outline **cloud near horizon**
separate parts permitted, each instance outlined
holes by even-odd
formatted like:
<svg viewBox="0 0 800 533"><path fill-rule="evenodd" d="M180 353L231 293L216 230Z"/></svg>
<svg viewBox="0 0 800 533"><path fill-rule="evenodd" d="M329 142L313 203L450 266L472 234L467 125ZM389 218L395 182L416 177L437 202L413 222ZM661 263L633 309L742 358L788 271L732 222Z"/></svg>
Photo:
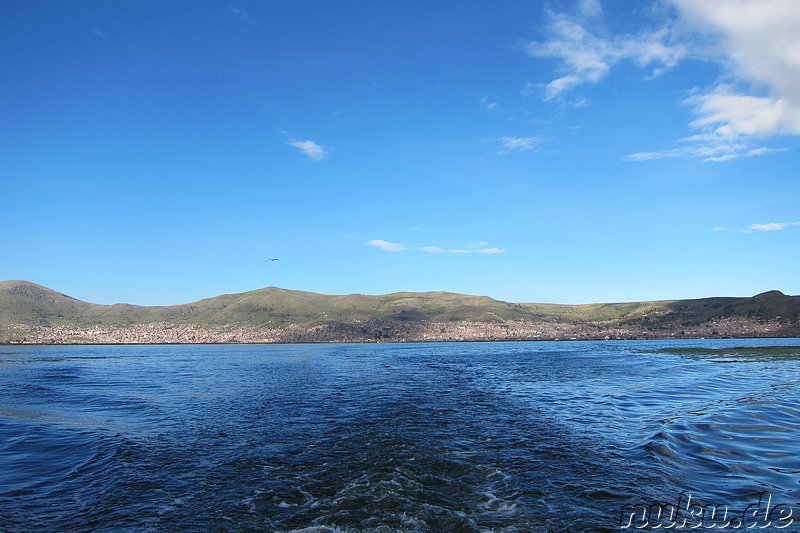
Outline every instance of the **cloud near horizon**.
<svg viewBox="0 0 800 533"><path fill-rule="evenodd" d="M417 250L427 253L448 254L470 254L474 253L489 254L499 254L508 251L502 248L489 248L487 242L483 242L473 243L470 247L474 249L456 248L445 248L438 246L429 245L416 248L409 248L404 245L390 242L380 239L374 239L365 243L386 251L397 252L405 251L410 249Z"/></svg>
<svg viewBox="0 0 800 533"><path fill-rule="evenodd" d="M756 231L762 232L771 231L777 231L785 229L791 226L800 226L800 221L796 222L780 223L752 224L744 231L749 233Z"/></svg>
<svg viewBox="0 0 800 533"><path fill-rule="evenodd" d="M602 19L602 8L596 0L582 0L575 15L551 13L546 40L529 42L525 50L531 57L560 59L559 76L544 86L544 100L564 100L568 92L580 85L600 82L621 61L628 60L650 71L649 77L656 77L688 58L717 62L730 82L695 89L695 94L684 100L696 117L688 126L699 133L679 140L689 144L680 148L630 154L622 158L631 162L680 157L699 157L711 162L761 155L778 151L757 144L772 136L800 135L800 61L796 52L800 47L800 3L795 0L703 0L668 0L673 9L657 29L642 33L602 37L608 33Z"/></svg>
<svg viewBox="0 0 800 533"><path fill-rule="evenodd" d="M430 253L456 253L467 254L472 252L462 249L444 249L437 246L426 246L419 249L423 250L422 251Z"/></svg>

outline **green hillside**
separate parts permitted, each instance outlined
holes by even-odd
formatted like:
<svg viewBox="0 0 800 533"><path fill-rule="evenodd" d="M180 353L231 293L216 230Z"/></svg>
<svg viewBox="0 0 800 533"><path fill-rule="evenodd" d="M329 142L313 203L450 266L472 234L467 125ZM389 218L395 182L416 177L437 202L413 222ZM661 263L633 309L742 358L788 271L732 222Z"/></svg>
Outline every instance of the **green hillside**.
<svg viewBox="0 0 800 533"><path fill-rule="evenodd" d="M56 323L66 323L90 313L94 308L101 307L78 300L30 282L10 280L12 281L0 281L0 324L48 325Z"/></svg>
<svg viewBox="0 0 800 533"><path fill-rule="evenodd" d="M306 326L321 324L348 323L373 319L408 321L456 321L494 322L535 319L534 314L521 305L502 302L488 297L463 295L445 292L411 293L405 292L383 295L328 295L270 287L244 293L223 295L182 305L145 307L125 304L100 305L83 302L35 284L23 281L0 281L0 324L48 325L66 324L82 326L100 324L122 326L133 324L158 322L189 323L205 326L238 324L271 327L284 327L291 324Z"/></svg>
<svg viewBox="0 0 800 533"><path fill-rule="evenodd" d="M84 302L27 281L1 281L0 286L0 326L18 325L35 326L71 325L82 327L97 325L122 326L153 323L193 324L204 327L238 325L272 328L281 328L291 325L304 326L350 324L371 320L410 322L448 322L501 323L505 321L640 324L657 327L666 323L696 324L725 317L744 317L754 319L780 319L793 322L800 320L800 296L787 296L778 291L772 291L749 298L713 298L690 300L575 305L509 303L482 296L474 296L443 292L410 293L404 292L382 295L328 295L270 287L238 294L228 294L180 305L168 306L101 305Z"/></svg>

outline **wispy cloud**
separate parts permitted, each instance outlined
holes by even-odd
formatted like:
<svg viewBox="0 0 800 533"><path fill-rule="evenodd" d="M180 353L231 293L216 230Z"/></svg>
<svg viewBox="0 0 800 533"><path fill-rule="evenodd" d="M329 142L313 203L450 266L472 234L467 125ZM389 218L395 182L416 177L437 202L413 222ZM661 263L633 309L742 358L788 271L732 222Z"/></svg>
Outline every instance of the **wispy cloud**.
<svg viewBox="0 0 800 533"><path fill-rule="evenodd" d="M464 247L447 247L432 245L421 246L410 248L405 245L386 241L381 239L374 239L367 242L366 244L379 248L386 251L399 252L409 250L414 250L427 253L442 254L471 254L475 253L488 254L497 254L506 252L506 250L501 248L493 248L485 247L490 243L484 242L477 242Z"/></svg>
<svg viewBox="0 0 800 533"><path fill-rule="evenodd" d="M744 232L759 232L776 231L783 230L791 226L800 226L800 221L796 222L782 223L751 224Z"/></svg>
<svg viewBox="0 0 800 533"><path fill-rule="evenodd" d="M93 34L100 38L100 39L105 40L107 39L107 35L105 33L98 29L94 29L96 30L93 30Z"/></svg>
<svg viewBox="0 0 800 533"><path fill-rule="evenodd" d="M444 249L440 247L436 246L427 246L420 248L422 251L430 253L452 253L467 254L472 252L464 249Z"/></svg>
<svg viewBox="0 0 800 533"><path fill-rule="evenodd" d="M574 14L551 13L546 40L529 42L525 50L533 57L559 60L558 76L544 85L544 100L563 100L570 91L581 85L600 82L620 61L629 60L650 72L649 77L655 77L688 58L715 62L720 65L728 82L697 89L684 103L690 106L696 118L689 125L697 134L680 140L684 147L631 154L623 158L629 161L647 161L666 158L695 157L711 162L720 162L742 157L752 157L778 151L763 144L768 137L800 134L800 62L796 53L800 46L800 3L795 0L668 0L673 9L657 29L646 32L611 36L602 19L602 11L597 0L580 0Z"/></svg>
<svg viewBox="0 0 800 533"><path fill-rule="evenodd" d="M534 136L524 137L500 137L500 141L503 148L503 152L514 151L530 151L536 149L542 142L542 138Z"/></svg>
<svg viewBox="0 0 800 533"><path fill-rule="evenodd" d="M734 159L758 156L773 153L786 151L786 148L772 148L764 147L752 148L750 143L743 139L729 140L710 135L697 135L680 140L689 144L682 147L654 152L642 152L625 155L622 159L626 161L648 161L675 158L700 158L707 162L721 162Z"/></svg>
<svg viewBox="0 0 800 533"><path fill-rule="evenodd" d="M260 24L245 10L241 8L232 5L228 5L228 12L235 15L241 19L249 25L254 28L260 28Z"/></svg>
<svg viewBox="0 0 800 533"><path fill-rule="evenodd" d="M298 149L311 159L316 161L324 159L328 154L325 148L311 140L297 140L291 139L288 144Z"/></svg>
<svg viewBox="0 0 800 533"><path fill-rule="evenodd" d="M367 242L367 244L374 246L386 251L397 252L401 252L407 249L402 245L396 243L392 243L381 239L374 239Z"/></svg>
<svg viewBox="0 0 800 533"><path fill-rule="evenodd" d="M463 247L455 247L444 248L437 246L427 246L420 248L422 251L430 253L447 253L470 254L474 253L493 254L503 253L507 250L500 248L492 248L488 247L489 243L484 241L470 243Z"/></svg>
<svg viewBox="0 0 800 533"><path fill-rule="evenodd" d="M559 59L561 63L558 69L560 76L544 84L545 100L551 100L562 97L570 90L581 84L596 83L604 79L615 65L624 60L632 60L641 67L652 67L651 77L657 76L678 63L688 53L685 46L671 42L672 29L667 25L657 30L633 35L622 35L611 38L598 36L586 27L592 25L603 31L603 27L599 19L603 11L598 1L583 1L578 4L579 10L577 17L564 14L550 13L547 40L529 42L525 50L531 57Z"/></svg>

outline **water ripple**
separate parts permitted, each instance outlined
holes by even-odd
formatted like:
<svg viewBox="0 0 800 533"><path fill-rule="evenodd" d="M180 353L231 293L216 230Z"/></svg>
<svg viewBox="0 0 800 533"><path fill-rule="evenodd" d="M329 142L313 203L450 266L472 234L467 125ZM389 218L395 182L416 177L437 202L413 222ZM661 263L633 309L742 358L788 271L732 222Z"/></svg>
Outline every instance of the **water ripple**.
<svg viewBox="0 0 800 533"><path fill-rule="evenodd" d="M701 346L679 342L519 343L409 345L33 347L3 349L0 374L0 531L135 531L452 532L616 531L623 505L662 500L689 490L698 500L736 505L767 489L781 501L798 505L800 414L798 349L795 345L770 348L764 340L749 347L713 340Z"/></svg>

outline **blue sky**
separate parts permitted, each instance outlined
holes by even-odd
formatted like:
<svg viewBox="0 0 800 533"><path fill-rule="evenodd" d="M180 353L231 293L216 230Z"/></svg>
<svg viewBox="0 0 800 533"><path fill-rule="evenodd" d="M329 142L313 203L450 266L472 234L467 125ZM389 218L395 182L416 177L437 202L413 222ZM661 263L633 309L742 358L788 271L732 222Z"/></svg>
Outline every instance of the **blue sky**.
<svg viewBox="0 0 800 533"><path fill-rule="evenodd" d="M515 302L585 303L750 295L773 289L800 295L800 59L800 4L794 0L522 1L409 2L385 1L42 1L12 0L0 3L0 184L2 189L0 279L26 279L90 302L168 305L271 286L335 294L441 290L484 295Z"/></svg>

